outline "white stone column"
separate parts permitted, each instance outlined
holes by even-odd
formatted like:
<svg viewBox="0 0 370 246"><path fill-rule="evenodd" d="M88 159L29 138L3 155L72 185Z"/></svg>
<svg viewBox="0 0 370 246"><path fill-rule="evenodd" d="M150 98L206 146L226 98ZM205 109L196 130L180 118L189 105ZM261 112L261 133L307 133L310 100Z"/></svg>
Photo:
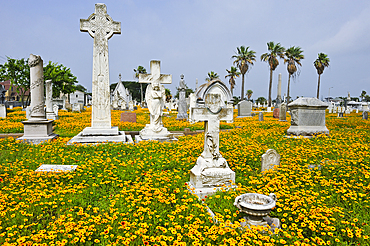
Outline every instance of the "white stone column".
<svg viewBox="0 0 370 246"><path fill-rule="evenodd" d="M28 63L30 67L30 73L31 87L30 85L31 93L31 110L30 119L31 121L46 120L44 106L44 86L43 65L43 61L40 56L35 55L31 54Z"/></svg>
<svg viewBox="0 0 370 246"><path fill-rule="evenodd" d="M45 83L45 88L46 100L45 105L46 103L46 113L53 113L52 102L52 80L46 80Z"/></svg>

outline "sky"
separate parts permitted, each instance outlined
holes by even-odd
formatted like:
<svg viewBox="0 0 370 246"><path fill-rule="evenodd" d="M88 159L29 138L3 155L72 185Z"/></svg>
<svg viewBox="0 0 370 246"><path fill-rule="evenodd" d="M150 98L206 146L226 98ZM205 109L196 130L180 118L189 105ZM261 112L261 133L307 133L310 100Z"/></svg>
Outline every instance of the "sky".
<svg viewBox="0 0 370 246"><path fill-rule="evenodd" d="M221 80L229 86L226 70L233 66L233 56L238 46L247 46L256 52L256 61L245 77L245 92L249 89L253 90L252 100L261 96L268 98L269 72L268 63L260 61L260 56L267 51L267 42L273 41L285 47L298 46L302 48L304 57L299 75L291 83L291 98L299 96L316 97L318 76L313 64L319 53L324 52L330 59L330 65L321 76L320 97L334 96L347 96L348 91L352 97L358 97L364 89L370 95L370 74L368 70L370 62L370 1L366 0L319 0L302 1L290 0L233 0L175 0L169 1L131 0L109 1L102 2L107 5L107 12L113 20L121 22L121 34L116 34L108 41L109 49L110 83L116 83L120 73L123 81L135 81L133 69L141 65L150 73L150 60L161 60L161 74L172 74L172 84L165 86L175 95L182 73L188 87L195 89L197 78L199 86L204 83L208 72L213 71L220 75ZM13 58L28 58L31 53L41 56L45 64L49 61L56 62L70 68L80 84L84 86L91 92L92 84L92 70L93 40L87 32L80 32L80 19L87 19L95 10L95 1L85 0L76 1L72 0L56 1L44 0L22 1L18 0L8 1L3 0L0 9L0 65L5 62L7 56ZM278 74L282 73L282 94L286 93L288 78L286 64L281 60L273 75L272 99L276 98L278 79ZM241 76L237 80L233 95L240 96L241 90Z"/></svg>

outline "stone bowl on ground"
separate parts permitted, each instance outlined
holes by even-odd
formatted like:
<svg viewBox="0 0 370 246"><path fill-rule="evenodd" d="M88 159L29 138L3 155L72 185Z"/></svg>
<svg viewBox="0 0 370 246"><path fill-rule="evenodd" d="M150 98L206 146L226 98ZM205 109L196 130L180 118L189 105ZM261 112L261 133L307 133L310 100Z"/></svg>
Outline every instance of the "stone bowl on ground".
<svg viewBox="0 0 370 246"><path fill-rule="evenodd" d="M276 205L276 195L272 193L268 196L262 194L254 193L246 193L235 198L235 200L234 205L242 212L246 213L250 219L257 220L262 220L262 217L267 216Z"/></svg>

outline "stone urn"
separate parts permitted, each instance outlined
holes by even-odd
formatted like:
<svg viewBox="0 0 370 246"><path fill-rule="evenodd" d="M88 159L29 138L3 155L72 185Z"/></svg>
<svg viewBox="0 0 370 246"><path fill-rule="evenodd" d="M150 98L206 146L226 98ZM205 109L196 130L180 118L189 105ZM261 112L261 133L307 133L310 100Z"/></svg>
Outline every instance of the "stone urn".
<svg viewBox="0 0 370 246"><path fill-rule="evenodd" d="M246 224L248 227L253 226L262 226L266 227L269 226L271 227L270 231L280 227L280 223L279 219L275 218L271 218L268 216L273 208L276 206L276 199L277 201L276 195L272 193L268 196L262 194L254 193L246 193L235 198L234 206L238 208L240 212L246 213Z"/></svg>

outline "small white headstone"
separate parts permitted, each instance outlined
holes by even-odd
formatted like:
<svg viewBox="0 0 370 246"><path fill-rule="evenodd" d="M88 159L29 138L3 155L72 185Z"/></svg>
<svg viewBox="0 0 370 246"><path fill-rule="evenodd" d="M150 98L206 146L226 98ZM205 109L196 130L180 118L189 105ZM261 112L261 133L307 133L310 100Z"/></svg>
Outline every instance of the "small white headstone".
<svg viewBox="0 0 370 246"><path fill-rule="evenodd" d="M4 104L0 104L0 118L6 118L6 108Z"/></svg>
<svg viewBox="0 0 370 246"><path fill-rule="evenodd" d="M58 105L53 105L53 111L56 116L58 116L58 111L59 109Z"/></svg>
<svg viewBox="0 0 370 246"><path fill-rule="evenodd" d="M280 164L280 156L275 149L268 149L265 154L262 155L261 162L261 172L272 169L276 166Z"/></svg>
<svg viewBox="0 0 370 246"><path fill-rule="evenodd" d="M46 164L42 164L39 168L34 171L37 172L62 172L73 171L79 166L77 165L62 165Z"/></svg>

